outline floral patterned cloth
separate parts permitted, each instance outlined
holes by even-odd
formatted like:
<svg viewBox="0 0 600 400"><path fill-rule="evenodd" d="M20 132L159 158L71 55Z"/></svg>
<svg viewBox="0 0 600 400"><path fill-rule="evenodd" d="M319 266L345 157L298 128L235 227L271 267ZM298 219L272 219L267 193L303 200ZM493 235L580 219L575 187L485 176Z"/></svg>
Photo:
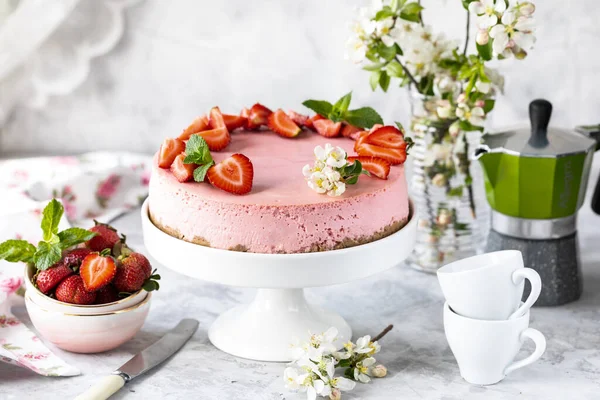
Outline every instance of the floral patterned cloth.
<svg viewBox="0 0 600 400"><path fill-rule="evenodd" d="M108 222L116 217L137 207L147 195L151 157L137 154L96 152L73 157L48 157L0 161L0 190L3 194L0 199L0 242L10 239L24 239L36 244L41 238L41 211L50 199L54 197L62 201L66 214L59 226L60 231L72 225L87 227L93 225L93 219L103 222ZM75 368L68 365L54 354L23 324L11 314L10 307L22 299L12 293L22 285L23 265L0 261L0 360L30 369L39 374L50 376L72 376L81 373Z"/></svg>

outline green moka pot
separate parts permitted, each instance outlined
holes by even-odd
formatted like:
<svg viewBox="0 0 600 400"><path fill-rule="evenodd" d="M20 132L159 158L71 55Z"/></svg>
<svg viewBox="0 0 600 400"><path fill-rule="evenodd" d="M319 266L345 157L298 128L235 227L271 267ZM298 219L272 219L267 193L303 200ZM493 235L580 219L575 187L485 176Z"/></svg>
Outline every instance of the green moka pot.
<svg viewBox="0 0 600 400"><path fill-rule="evenodd" d="M531 127L523 128L484 136L482 144L477 148L475 154L483 168L487 199L492 209L492 227L486 247L488 251L515 249L522 252L527 267L536 269L542 278L543 288L537 305L558 305L579 299L582 289L577 240L576 214L584 202L593 156L598 142L575 131L549 128L552 111L552 104L545 100L534 100L529 107Z"/></svg>

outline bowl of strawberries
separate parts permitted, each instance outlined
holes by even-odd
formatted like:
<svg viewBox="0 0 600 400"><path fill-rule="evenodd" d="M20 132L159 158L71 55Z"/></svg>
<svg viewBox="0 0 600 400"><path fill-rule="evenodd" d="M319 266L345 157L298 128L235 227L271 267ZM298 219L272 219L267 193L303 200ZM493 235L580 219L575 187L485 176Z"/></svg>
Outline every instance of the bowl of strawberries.
<svg viewBox="0 0 600 400"><path fill-rule="evenodd" d="M158 289L160 276L153 271L150 263L144 255L136 252L127 246L126 238L109 225L98 223L88 230L74 227L58 232L58 225L64 211L61 202L53 200L44 208L42 222L43 240L36 246L24 240L10 240L0 244L0 258L13 262L25 262L26 288L25 303L32 322L42 336L62 349L82 353L94 353L112 349L132 338L142 326L149 311L151 292Z"/></svg>

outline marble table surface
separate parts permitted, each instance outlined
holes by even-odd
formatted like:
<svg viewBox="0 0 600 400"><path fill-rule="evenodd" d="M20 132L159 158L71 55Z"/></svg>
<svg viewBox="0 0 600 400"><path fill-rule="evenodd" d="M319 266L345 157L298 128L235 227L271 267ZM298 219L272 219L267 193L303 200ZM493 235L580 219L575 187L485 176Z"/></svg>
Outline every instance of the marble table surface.
<svg viewBox="0 0 600 400"><path fill-rule="evenodd" d="M600 399L600 228L600 216L594 215L586 202L579 216L579 231L585 288L582 298L577 302L557 308L534 308L530 325L544 333L548 341L547 350L541 360L529 367L517 371L499 384L487 387L470 386L460 377L457 365L444 337L442 322L442 295L435 276L420 273L402 265L361 281L331 287L306 290L309 301L337 310L353 327L355 335L376 334L389 323L395 327L381 342L383 348L377 359L388 367L389 375L368 385L358 385L354 391L343 395L347 399L433 399L448 400L471 399ZM55 350L66 360L82 370L84 375L71 378L50 378L38 376L27 370L0 363L0 399L71 399L104 375L117 368L133 355L153 342L185 316L200 320L200 327L194 336L176 356L127 385L114 399L237 399L292 400L306 397L287 392L282 381L283 364L258 362L237 358L217 350L208 340L207 330L218 314L242 302L249 302L254 290L233 288L192 280L161 268L162 288L155 297L146 324L135 338L118 349L107 353L94 355L79 355ZM114 226L126 233L133 247L143 248L139 215L133 212L117 221ZM15 308L16 315L29 324L24 308ZM522 356L533 346L526 342Z"/></svg>

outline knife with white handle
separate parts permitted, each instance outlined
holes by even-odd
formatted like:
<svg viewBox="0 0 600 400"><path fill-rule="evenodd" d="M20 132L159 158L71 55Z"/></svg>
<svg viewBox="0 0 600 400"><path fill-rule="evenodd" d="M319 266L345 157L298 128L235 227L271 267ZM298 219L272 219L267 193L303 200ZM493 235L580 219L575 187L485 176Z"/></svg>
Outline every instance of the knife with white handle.
<svg viewBox="0 0 600 400"><path fill-rule="evenodd" d="M191 319L183 319L177 326L167 333L160 339L136 355L117 370L110 375L105 377L99 382L82 394L76 397L75 400L105 400L122 388L126 383L161 363L175 353L187 342L197 329L199 324L197 320Z"/></svg>

